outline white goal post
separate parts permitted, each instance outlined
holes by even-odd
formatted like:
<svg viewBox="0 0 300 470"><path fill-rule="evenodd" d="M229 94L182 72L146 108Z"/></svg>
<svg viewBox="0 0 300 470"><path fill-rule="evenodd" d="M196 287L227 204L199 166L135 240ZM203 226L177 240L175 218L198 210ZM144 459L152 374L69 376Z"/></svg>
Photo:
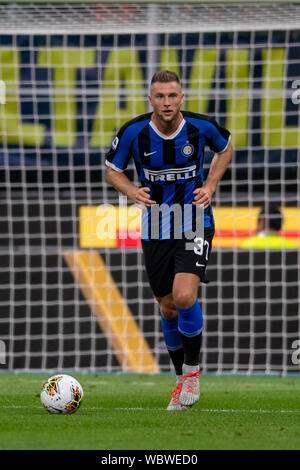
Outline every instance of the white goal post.
<svg viewBox="0 0 300 470"><path fill-rule="evenodd" d="M150 111L147 99L150 78L156 70L167 68L180 74L185 96L184 109L211 115L231 131L235 155L215 194L213 202L216 226L213 251L207 272L211 283L198 289L204 315L204 328L201 367L204 372L263 373L299 373L294 346L300 338L299 279L300 213L299 203L300 2L196 1L39 1L0 2L0 278L0 343L3 347L5 360L0 360L0 370L74 370L98 372L168 372L172 369L163 341L158 307L149 288L140 243L139 214L106 183L104 157L121 125L137 115ZM255 234L258 211L265 202L279 206L285 219L280 235L296 245L294 249L257 250L243 248L243 240ZM117 222L104 228L103 213ZM130 163L127 175L137 182L134 167ZM205 161L205 172L209 167L212 155L208 150Z"/></svg>

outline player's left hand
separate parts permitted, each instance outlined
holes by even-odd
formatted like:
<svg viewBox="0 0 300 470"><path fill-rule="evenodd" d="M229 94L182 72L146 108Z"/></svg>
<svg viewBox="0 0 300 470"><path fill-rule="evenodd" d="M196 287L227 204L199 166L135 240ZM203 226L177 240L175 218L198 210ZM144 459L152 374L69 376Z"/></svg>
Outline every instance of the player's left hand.
<svg viewBox="0 0 300 470"><path fill-rule="evenodd" d="M211 203L213 192L208 188L204 186L200 187L202 188L198 188L193 192L194 196L194 199L192 203L194 205L202 205L205 210Z"/></svg>

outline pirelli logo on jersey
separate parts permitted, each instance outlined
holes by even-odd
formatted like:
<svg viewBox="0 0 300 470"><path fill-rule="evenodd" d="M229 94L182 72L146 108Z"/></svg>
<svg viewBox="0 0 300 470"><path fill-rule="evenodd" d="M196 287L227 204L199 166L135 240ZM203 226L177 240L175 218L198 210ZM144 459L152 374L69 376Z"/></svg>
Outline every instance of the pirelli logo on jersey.
<svg viewBox="0 0 300 470"><path fill-rule="evenodd" d="M174 168L163 170L152 170L144 168L144 174L146 179L151 182L174 182L182 180L188 180L196 176L196 165L193 165L187 168Z"/></svg>

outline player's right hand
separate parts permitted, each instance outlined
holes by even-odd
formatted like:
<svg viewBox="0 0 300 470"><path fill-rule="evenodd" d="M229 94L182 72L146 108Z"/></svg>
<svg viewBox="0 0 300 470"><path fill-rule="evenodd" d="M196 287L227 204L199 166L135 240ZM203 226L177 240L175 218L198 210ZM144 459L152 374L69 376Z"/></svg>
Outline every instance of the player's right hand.
<svg viewBox="0 0 300 470"><path fill-rule="evenodd" d="M143 208L148 208L157 203L156 202L156 201L151 200L150 197L150 188L146 187L142 187L138 189L134 196L134 200L133 198L134 203Z"/></svg>

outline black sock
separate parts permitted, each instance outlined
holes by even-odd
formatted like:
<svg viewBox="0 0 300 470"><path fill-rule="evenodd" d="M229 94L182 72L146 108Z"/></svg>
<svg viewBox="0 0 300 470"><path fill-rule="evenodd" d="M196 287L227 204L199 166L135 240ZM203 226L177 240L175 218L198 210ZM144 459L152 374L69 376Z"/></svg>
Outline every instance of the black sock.
<svg viewBox="0 0 300 470"><path fill-rule="evenodd" d="M200 361L200 352L202 341L202 333L196 336L192 337L188 337L180 333L182 341L183 348L184 354L184 363L188 365L198 365Z"/></svg>
<svg viewBox="0 0 300 470"><path fill-rule="evenodd" d="M181 349L173 350L168 350L169 355L173 364L175 369L176 375L182 375L182 369L184 358L184 353L183 348L179 348Z"/></svg>

